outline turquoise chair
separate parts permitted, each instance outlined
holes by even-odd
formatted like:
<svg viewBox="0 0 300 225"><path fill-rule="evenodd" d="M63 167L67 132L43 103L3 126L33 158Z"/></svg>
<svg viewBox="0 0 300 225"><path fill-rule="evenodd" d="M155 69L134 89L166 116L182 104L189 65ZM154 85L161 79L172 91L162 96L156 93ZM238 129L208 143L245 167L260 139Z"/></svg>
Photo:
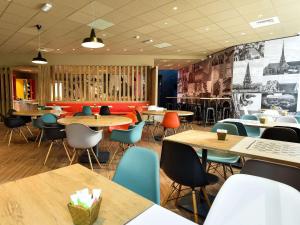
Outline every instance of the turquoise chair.
<svg viewBox="0 0 300 225"><path fill-rule="evenodd" d="M122 158L117 168L112 180L117 183L126 188L148 199L157 204L160 204L160 188L159 167L159 163L158 156L151 150L146 148L138 147L130 147L126 152Z"/></svg>
<svg viewBox="0 0 300 225"><path fill-rule="evenodd" d="M92 111L90 106L83 106L82 111L86 116L88 116L92 115Z"/></svg>
<svg viewBox="0 0 300 225"><path fill-rule="evenodd" d="M43 139L44 133L43 128L45 124L49 125L53 125L57 124L57 116L51 113L47 113L42 116L32 120L32 125L40 130L39 133L36 138L35 141L39 140L38 143L38 147L40 147L42 139Z"/></svg>
<svg viewBox="0 0 300 225"><path fill-rule="evenodd" d="M48 114L45 114L42 116L41 117L42 122L46 124L56 124L57 122L57 117L56 115L51 113L46 113Z"/></svg>
<svg viewBox="0 0 300 225"><path fill-rule="evenodd" d="M259 127L245 126L247 133L249 137L260 137L260 129ZM259 121L259 119L256 115L252 115L248 114L249 115L244 115L240 118L243 120L254 120Z"/></svg>
<svg viewBox="0 0 300 225"><path fill-rule="evenodd" d="M124 146L128 145L126 146L136 145L134 144L141 140L142 136L143 128L145 124L145 122L143 121L133 126L130 126L128 130L113 130L110 136L110 140L114 142L119 142L123 151L125 151L126 147ZM117 149L114 153L109 164L113 161L116 154L118 153L119 149Z"/></svg>
<svg viewBox="0 0 300 225"><path fill-rule="evenodd" d="M207 161L219 164L222 164L223 167L224 179L227 179L226 166L229 166L231 173L233 174L232 168L231 165L237 163L241 157L233 154L223 153L219 151L209 150L207 154ZM238 131L238 129L236 125L228 123L217 123L212 127L211 132L217 132L217 129L222 129L227 130L227 133L231 135L240 135ZM202 157L202 150L197 150L198 157ZM216 138L217 140L217 135Z"/></svg>
<svg viewBox="0 0 300 225"><path fill-rule="evenodd" d="M296 112L295 117L295 118L299 124L300 122L300 112Z"/></svg>

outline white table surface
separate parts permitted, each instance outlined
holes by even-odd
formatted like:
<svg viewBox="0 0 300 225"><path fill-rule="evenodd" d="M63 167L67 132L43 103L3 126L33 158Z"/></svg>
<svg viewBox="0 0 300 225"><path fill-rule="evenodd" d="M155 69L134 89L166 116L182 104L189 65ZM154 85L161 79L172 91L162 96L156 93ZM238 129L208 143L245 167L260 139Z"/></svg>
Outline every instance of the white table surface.
<svg viewBox="0 0 300 225"><path fill-rule="evenodd" d="M206 219L204 225L300 225L300 192L289 186L278 182L267 179L249 175L239 174L230 177L224 184L217 195Z"/></svg>
<svg viewBox="0 0 300 225"><path fill-rule="evenodd" d="M195 223L181 216L176 214L171 211L164 208L158 205L154 205L135 218L127 223L125 224L128 225L196 225Z"/></svg>

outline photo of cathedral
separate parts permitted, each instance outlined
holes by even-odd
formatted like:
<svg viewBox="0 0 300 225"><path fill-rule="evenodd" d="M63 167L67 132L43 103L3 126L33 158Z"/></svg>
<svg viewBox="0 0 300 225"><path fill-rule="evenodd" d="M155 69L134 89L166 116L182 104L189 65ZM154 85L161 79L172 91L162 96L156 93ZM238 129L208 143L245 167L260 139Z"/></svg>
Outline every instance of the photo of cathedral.
<svg viewBox="0 0 300 225"><path fill-rule="evenodd" d="M299 74L300 72L300 61L296 61L288 62L286 61L285 52L285 45L283 40L281 55L278 63L269 63L264 69L263 74L264 76L273 75L293 74Z"/></svg>

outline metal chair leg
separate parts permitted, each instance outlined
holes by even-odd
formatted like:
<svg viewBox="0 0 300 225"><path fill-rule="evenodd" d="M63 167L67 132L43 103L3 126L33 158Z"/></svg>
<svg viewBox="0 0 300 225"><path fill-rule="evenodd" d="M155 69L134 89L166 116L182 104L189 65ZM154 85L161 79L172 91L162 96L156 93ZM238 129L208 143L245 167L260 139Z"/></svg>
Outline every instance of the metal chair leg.
<svg viewBox="0 0 300 225"><path fill-rule="evenodd" d="M224 176L224 179L227 180L226 166L223 164L222 164Z"/></svg>
<svg viewBox="0 0 300 225"><path fill-rule="evenodd" d="M11 142L13 131L14 129L11 129L9 137L8 145L9 147Z"/></svg>
<svg viewBox="0 0 300 225"><path fill-rule="evenodd" d="M178 199L179 197L181 192L182 186L180 183L178 189L175 199L175 206L177 206Z"/></svg>
<svg viewBox="0 0 300 225"><path fill-rule="evenodd" d="M170 198L174 192L175 190L174 186L175 182L172 183L166 198L164 199L161 205L164 206L165 206Z"/></svg>
<svg viewBox="0 0 300 225"><path fill-rule="evenodd" d="M89 149L86 149L88 155L90 166L92 171L94 171L92 163L90 154Z"/></svg>
<svg viewBox="0 0 300 225"><path fill-rule="evenodd" d="M49 148L45 159L44 164L45 165L47 161L49 156L52 149L53 143L55 142L52 141Z"/></svg>

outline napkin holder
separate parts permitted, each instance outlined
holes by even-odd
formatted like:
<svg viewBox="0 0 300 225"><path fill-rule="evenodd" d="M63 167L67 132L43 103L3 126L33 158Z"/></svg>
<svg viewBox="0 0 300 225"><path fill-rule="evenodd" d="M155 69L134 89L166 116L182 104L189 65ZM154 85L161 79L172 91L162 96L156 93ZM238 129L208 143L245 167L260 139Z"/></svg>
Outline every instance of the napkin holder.
<svg viewBox="0 0 300 225"><path fill-rule="evenodd" d="M100 199L93 204L92 207L87 209L80 206L77 206L70 203L68 204L68 208L72 218L74 225L91 225L97 220L99 212L102 199L101 197Z"/></svg>

